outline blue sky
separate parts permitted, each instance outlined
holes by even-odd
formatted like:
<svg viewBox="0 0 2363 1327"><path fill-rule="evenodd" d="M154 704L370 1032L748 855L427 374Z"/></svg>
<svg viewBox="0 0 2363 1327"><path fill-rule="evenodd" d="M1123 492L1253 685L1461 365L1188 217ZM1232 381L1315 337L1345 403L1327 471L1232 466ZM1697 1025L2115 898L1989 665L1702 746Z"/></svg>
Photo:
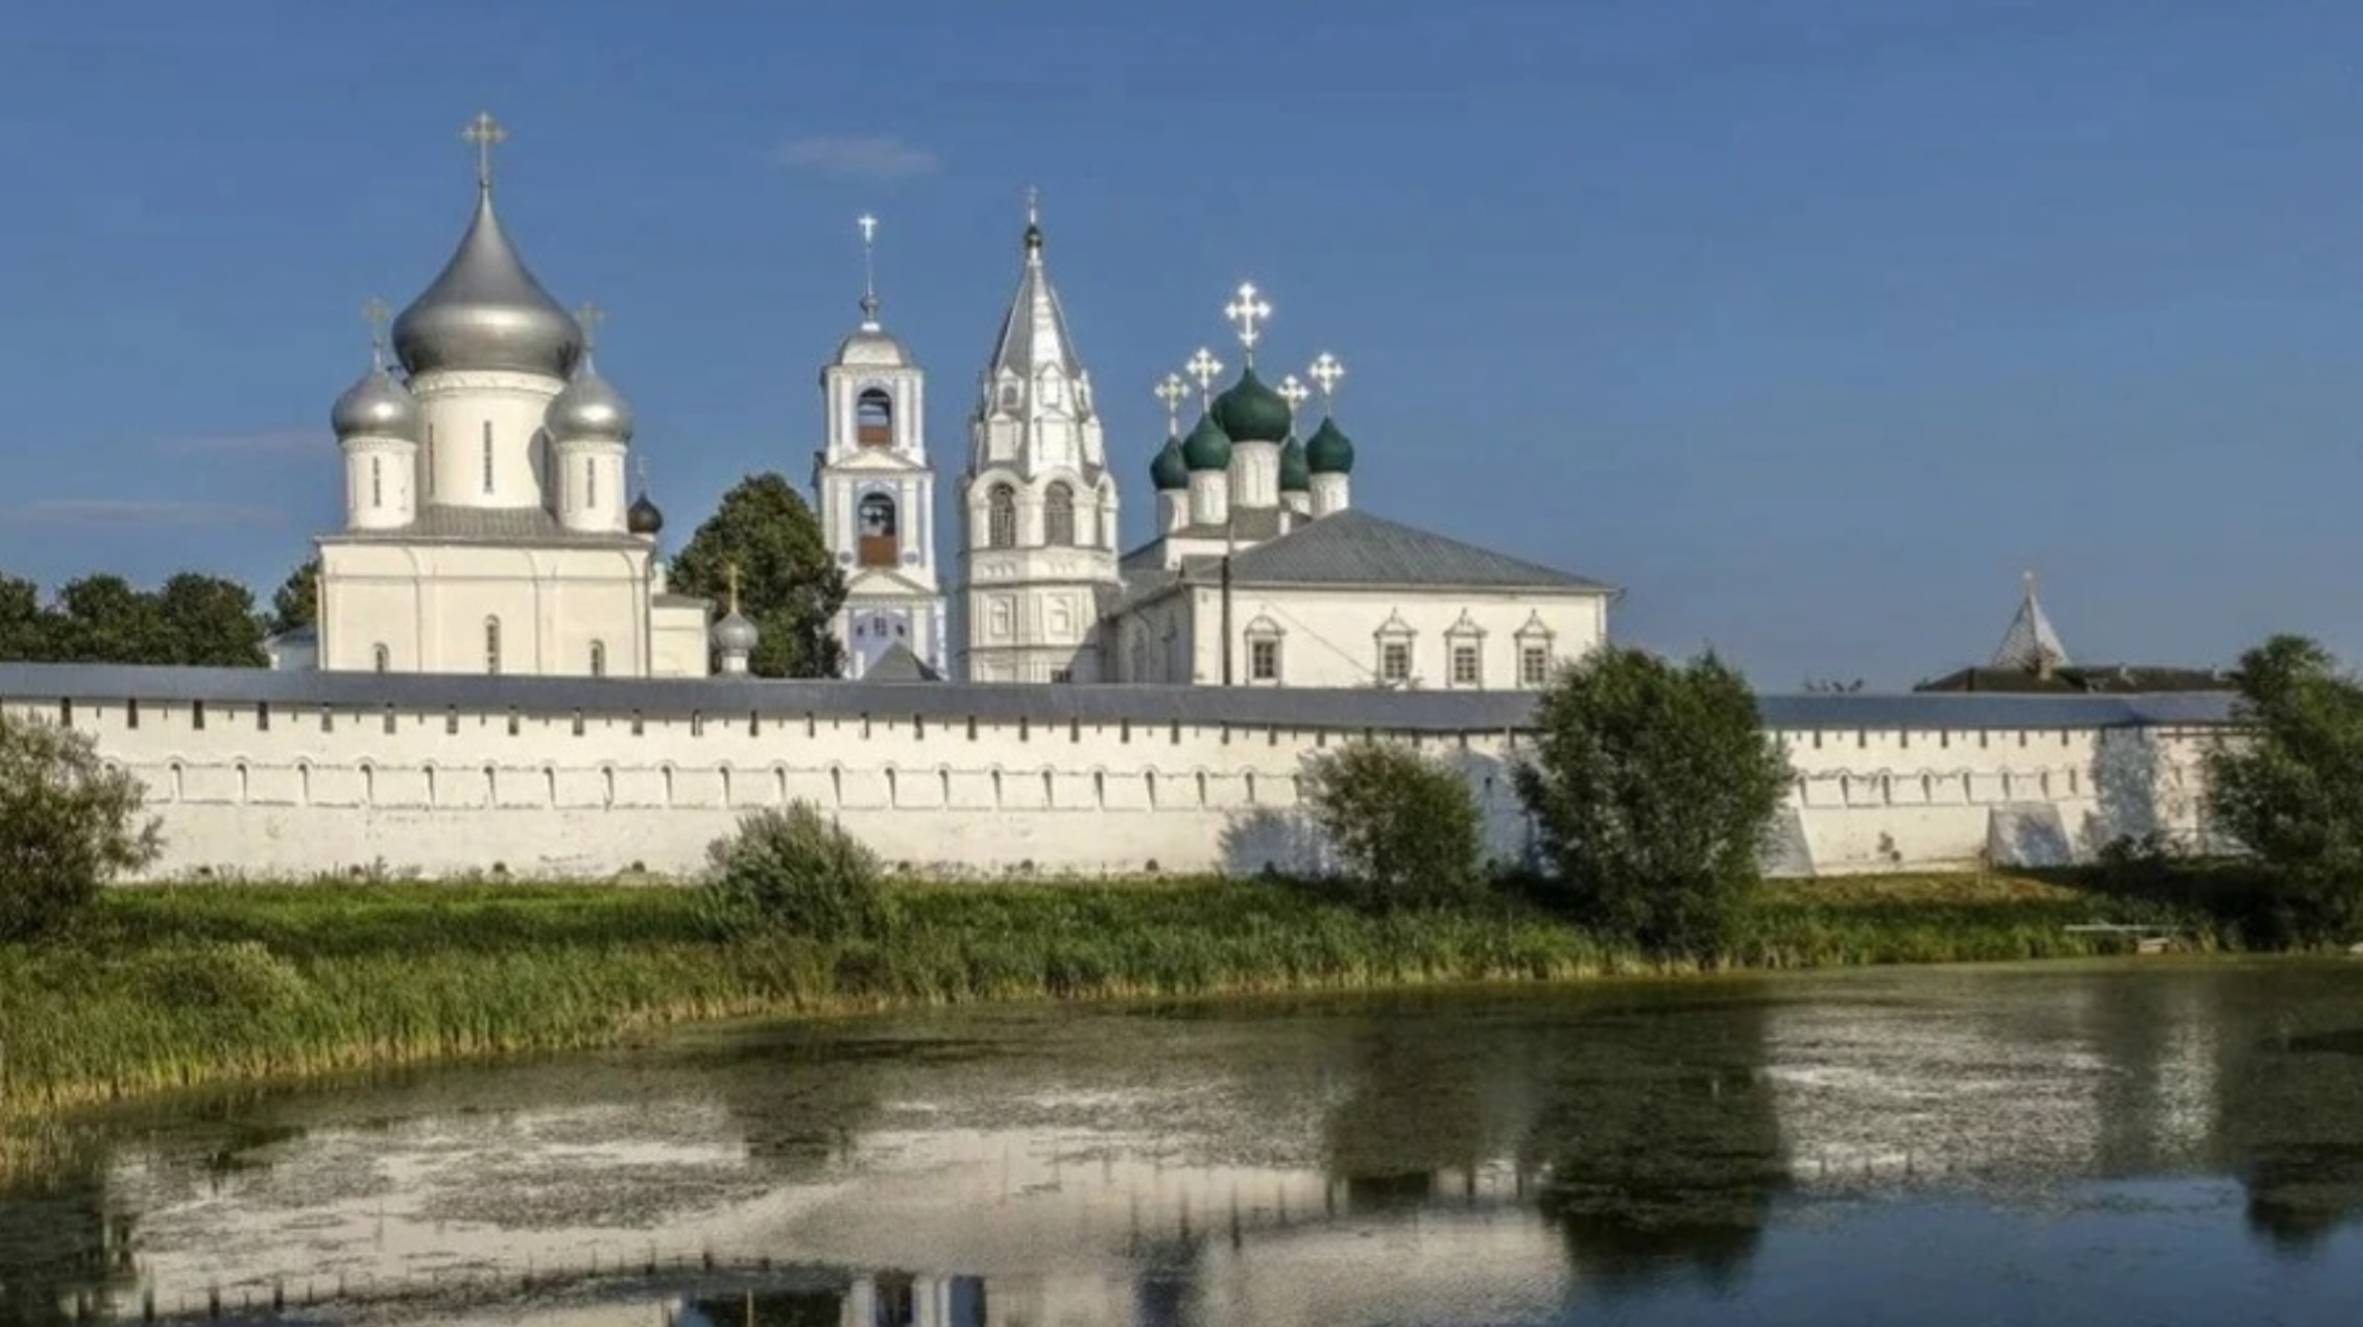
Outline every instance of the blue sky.
<svg viewBox="0 0 2363 1327"><path fill-rule="evenodd" d="M820 426L815 370L856 316L859 212L878 213L886 318L931 371L930 445L951 491L975 375L1016 275L1023 187L1042 187L1053 271L1100 395L1125 493L1128 544L1149 530L1148 459L1163 431L1149 385L1203 341L1238 362L1218 311L1232 285L1252 277L1278 309L1258 357L1276 371L1332 349L1350 365L1338 412L1358 444L1360 505L1625 586L1616 634L1677 652L1712 643L1774 689L1830 675L1901 685L1984 655L2003 632L2021 568L2036 567L2068 647L2083 658L2216 663L2271 630L2302 630L2363 656L2362 567L2363 5L1949 2L1113 5L449 5L24 6L10 14L0 78L0 568L47 584L102 567L148 581L189 566L272 586L337 516L338 467L325 413L365 360L362 300L408 301L447 258L470 204L463 121L488 107L511 127L497 167L508 230L558 297L606 306L600 365L633 398L657 495L683 534L739 474L777 468L803 483Z"/></svg>

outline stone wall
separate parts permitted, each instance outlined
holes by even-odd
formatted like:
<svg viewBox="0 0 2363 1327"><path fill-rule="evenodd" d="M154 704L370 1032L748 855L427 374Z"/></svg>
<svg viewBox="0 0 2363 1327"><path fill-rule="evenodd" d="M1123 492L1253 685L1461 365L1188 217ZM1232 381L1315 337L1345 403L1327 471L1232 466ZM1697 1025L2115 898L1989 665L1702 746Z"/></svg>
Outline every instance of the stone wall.
<svg viewBox="0 0 2363 1327"><path fill-rule="evenodd" d="M314 876L377 867L394 873L601 877L632 869L686 874L746 810L806 799L831 812L891 861L940 875L1300 870L1319 861L1299 806L1305 757L1363 734L1391 735L1462 767L1486 815L1492 852L1516 860L1532 843L1512 782L1526 698L1374 693L1261 693L1139 688L993 688L832 684L562 682L546 679L342 679L181 669L74 669L0 665L0 706L93 734L103 755L144 781L167 841L157 875ZM1986 697L1973 727L1870 722L1881 711L1844 705L1770 728L1798 770L1769 863L1796 874L2061 862L2087 855L2121 833L2196 833L2197 770L2209 723L2062 722L2058 706L2027 708L2024 726L1995 726L2014 711Z"/></svg>

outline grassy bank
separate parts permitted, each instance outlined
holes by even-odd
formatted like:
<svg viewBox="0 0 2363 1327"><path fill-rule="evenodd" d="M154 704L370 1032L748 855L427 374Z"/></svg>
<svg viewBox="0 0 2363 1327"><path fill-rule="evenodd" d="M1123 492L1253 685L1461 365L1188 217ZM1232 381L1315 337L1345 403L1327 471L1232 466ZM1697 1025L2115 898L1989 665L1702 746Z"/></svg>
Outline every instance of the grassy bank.
<svg viewBox="0 0 2363 1327"><path fill-rule="evenodd" d="M174 1086L466 1055L605 1044L665 1023L757 1014L791 1014L981 1000L1361 988L1452 981L1559 979L1665 971L1663 966L1523 903L1392 917L1371 916L1288 887L1258 883L1169 882L1098 885L899 886L904 921L892 941L825 945L791 938L715 941L700 928L693 895L672 889L577 886L211 886L114 890L72 935L40 946L0 946L0 1120ZM2112 900L2022 878L1948 876L1772 884L1752 906L1731 948L1706 968L1769 968L2047 957L2107 952L2112 942L2062 929L2089 920L2177 921L2211 944L2195 914Z"/></svg>

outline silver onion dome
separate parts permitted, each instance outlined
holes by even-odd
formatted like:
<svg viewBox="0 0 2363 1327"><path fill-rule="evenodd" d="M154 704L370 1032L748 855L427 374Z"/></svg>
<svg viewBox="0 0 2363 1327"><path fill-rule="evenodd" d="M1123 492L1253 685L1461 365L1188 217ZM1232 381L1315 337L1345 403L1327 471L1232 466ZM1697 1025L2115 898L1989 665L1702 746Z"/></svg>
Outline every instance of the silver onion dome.
<svg viewBox="0 0 2363 1327"><path fill-rule="evenodd" d="M493 209L489 188L480 188L474 217L456 252L436 279L394 322L394 344L401 362L413 375L440 370L512 371L566 379L582 352L582 329L531 275L503 232Z"/></svg>
<svg viewBox="0 0 2363 1327"><path fill-rule="evenodd" d="M735 610L714 624L712 631L712 641L717 650L734 653L749 654L755 649L759 634L754 624Z"/></svg>
<svg viewBox="0 0 2363 1327"><path fill-rule="evenodd" d="M422 425L420 408L407 389L390 375L380 361L342 393L332 406L332 427L339 440L352 437L388 438L418 442Z"/></svg>
<svg viewBox="0 0 2363 1327"><path fill-rule="evenodd" d="M635 424L629 403L613 385L598 374L590 356L586 352L571 382L551 400L545 412L544 425L551 438L558 441L584 440L630 442Z"/></svg>

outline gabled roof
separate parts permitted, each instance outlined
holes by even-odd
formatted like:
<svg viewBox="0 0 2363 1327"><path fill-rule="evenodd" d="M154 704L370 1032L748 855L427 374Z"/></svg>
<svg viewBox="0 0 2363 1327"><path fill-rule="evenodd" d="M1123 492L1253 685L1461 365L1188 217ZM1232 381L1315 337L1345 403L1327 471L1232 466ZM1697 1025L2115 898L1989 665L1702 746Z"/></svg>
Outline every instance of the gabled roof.
<svg viewBox="0 0 2363 1327"><path fill-rule="evenodd" d="M898 683L941 682L941 675L913 653L906 645L896 642L881 654L863 674L863 682Z"/></svg>
<svg viewBox="0 0 2363 1327"><path fill-rule="evenodd" d="M1233 583L1377 586L1438 586L1544 589L1608 592L1612 586L1506 555L1350 508L1309 522L1232 558Z"/></svg>

